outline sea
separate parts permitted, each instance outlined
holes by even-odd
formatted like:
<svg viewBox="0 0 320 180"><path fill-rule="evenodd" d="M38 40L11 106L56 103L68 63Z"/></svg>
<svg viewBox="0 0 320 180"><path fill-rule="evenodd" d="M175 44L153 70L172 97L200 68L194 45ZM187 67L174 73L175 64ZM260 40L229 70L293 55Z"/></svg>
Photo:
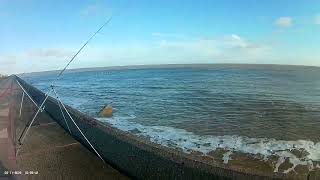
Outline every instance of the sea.
<svg viewBox="0 0 320 180"><path fill-rule="evenodd" d="M177 65L155 66L142 66L136 67L87 69L67 72L55 83L55 89L63 102L80 111L116 128L129 132L163 146L176 148L187 153L197 151L206 154L220 148L227 150L228 156L234 152L240 152L260 156L263 160L275 155L279 157L278 166L288 158L293 165L307 165L311 168L320 167L320 149L320 68L304 66L270 65L249 65L221 64L219 65ZM28 74L22 78L41 90L47 91L51 82L58 73L50 73ZM111 118L99 118L98 113L106 104L113 107L114 113ZM299 150L304 152L302 156L295 155L291 150Z"/></svg>

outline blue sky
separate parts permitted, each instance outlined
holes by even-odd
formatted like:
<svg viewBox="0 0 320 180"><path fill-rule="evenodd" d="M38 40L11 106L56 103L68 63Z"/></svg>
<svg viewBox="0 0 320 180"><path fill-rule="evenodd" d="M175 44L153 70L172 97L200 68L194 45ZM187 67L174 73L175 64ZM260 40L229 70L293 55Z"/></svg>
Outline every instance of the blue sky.
<svg viewBox="0 0 320 180"><path fill-rule="evenodd" d="M0 0L0 32L1 36L0 47L0 73L15 73L58 69L64 66L67 61L92 33L112 15L113 19L77 58L70 68L126 65L194 63L243 63L320 65L320 2L316 0L295 1L291 0L265 0L257 1L253 0L223 1L175 1L171 0L151 1L146 0L134 1L122 1L118 0L102 1L49 1L23 0L19 1L11 0Z"/></svg>

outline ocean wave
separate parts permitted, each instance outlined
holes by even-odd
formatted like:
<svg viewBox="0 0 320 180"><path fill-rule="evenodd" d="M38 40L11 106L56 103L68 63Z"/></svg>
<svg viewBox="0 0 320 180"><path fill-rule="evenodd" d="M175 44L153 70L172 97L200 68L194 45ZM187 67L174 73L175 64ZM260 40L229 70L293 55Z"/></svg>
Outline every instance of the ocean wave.
<svg viewBox="0 0 320 180"><path fill-rule="evenodd" d="M275 165L274 172L278 172L280 166L287 158L293 166L282 173L287 173L293 170L298 165L303 165L308 166L309 170L316 168L319 168L320 156L320 142L316 143L308 140L302 140L290 141L262 138L254 138L234 135L214 136L201 136L185 130L171 127L161 126L146 126L129 120L136 118L133 116L106 118L96 118L100 121L110 123L113 127L149 138L153 142L165 146L178 148L187 153L194 151L200 152L206 155L210 152L214 151L219 148L225 149L227 151L223 156L223 162L227 164L230 159L230 155L234 152L240 152L249 154L263 156L262 160L267 160L272 156L277 156L278 160ZM291 152L295 150L306 152L299 156L299 157Z"/></svg>

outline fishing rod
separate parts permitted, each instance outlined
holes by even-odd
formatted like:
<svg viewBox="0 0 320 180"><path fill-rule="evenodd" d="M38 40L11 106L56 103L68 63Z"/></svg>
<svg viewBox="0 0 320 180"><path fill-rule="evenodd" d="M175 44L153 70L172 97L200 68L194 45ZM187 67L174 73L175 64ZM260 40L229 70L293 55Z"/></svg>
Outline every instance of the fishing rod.
<svg viewBox="0 0 320 180"><path fill-rule="evenodd" d="M87 40L70 60L66 65L60 72L57 76L51 83L50 87L52 87L45 93L45 97L40 106L39 106L37 111L33 118L29 124L29 125L25 132L20 141L19 142L21 146L28 132L36 118L40 111L42 112L44 109L44 105L46 101L49 97L49 95L53 90L54 92L54 85L56 81L60 79L60 78L67 68L74 60L77 56L84 48L103 28L104 27L111 21L112 17L112 15L94 34ZM94 147L93 149L95 150Z"/></svg>
<svg viewBox="0 0 320 180"><path fill-rule="evenodd" d="M96 31L85 43L77 52L71 59L67 64L60 72L57 76L57 78L53 81L51 85L54 85L52 84L56 82L65 71L67 68L72 62L75 58L82 50L94 37L97 34L102 30L104 26L105 26L111 21L112 17L112 16Z"/></svg>

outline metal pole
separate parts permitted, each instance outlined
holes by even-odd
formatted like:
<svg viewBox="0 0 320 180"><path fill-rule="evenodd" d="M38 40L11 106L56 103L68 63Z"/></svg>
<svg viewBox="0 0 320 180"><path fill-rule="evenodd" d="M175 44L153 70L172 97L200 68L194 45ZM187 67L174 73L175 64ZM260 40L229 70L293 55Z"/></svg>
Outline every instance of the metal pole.
<svg viewBox="0 0 320 180"><path fill-rule="evenodd" d="M61 102L61 101L57 95L57 101L61 112L65 122L70 134L72 134L66 119L60 104Z"/></svg>
<svg viewBox="0 0 320 180"><path fill-rule="evenodd" d="M19 119L21 117L22 109L24 98L25 94L23 91L22 96L20 107L19 114Z"/></svg>
<svg viewBox="0 0 320 180"><path fill-rule="evenodd" d="M42 109L45 103L49 96L49 95L52 91L51 89L46 96L44 100L38 109L35 115L29 125L27 129L20 142L20 144L23 144L23 142L28 132L36 118L40 111L44 110Z"/></svg>
<svg viewBox="0 0 320 180"><path fill-rule="evenodd" d="M60 102L62 106L70 118L81 134L85 139L90 146L102 161L105 162L103 158L102 158L98 152L93 146L87 138L79 127L74 120L68 111L63 103L58 99ZM55 90L53 88L53 92L56 94L57 98L58 96Z"/></svg>
<svg viewBox="0 0 320 180"><path fill-rule="evenodd" d="M111 17L93 34L85 43L77 52L71 59L63 69L61 70L59 74L58 74L56 79L52 81L51 85L52 89L55 83L60 77L71 63L76 57L83 49L93 38L96 34L100 32L102 28L108 24L111 21L112 17ZM27 129L21 140L20 144L22 144L27 134L35 119L40 111L40 110L42 111L43 106L48 98L52 90L49 90L45 95L45 98L41 104L32 120ZM88 142L101 159L104 161L98 153L93 147L90 142ZM77 125L76 125L78 129L85 138L88 141L87 139L78 127ZM72 118L69 114L68 111L66 111L71 118L74 123L75 123ZM65 108L63 104L61 105ZM22 87L21 84L20 86ZM18 154L18 151L17 152Z"/></svg>
<svg viewBox="0 0 320 180"><path fill-rule="evenodd" d="M53 87L55 83L67 68L75 58L82 50L93 38L96 34L100 32L102 28L106 25L111 21L112 17L111 17L93 34L85 43L77 52L71 59L67 64L60 72L57 76L57 78L51 82L51 87ZM42 102L40 107L38 107L37 113L36 113L31 122L25 134L22 139L22 143L32 124L38 114L42 108L44 104L48 98L50 93L51 93L52 89L45 94L45 98L43 102Z"/></svg>
<svg viewBox="0 0 320 180"><path fill-rule="evenodd" d="M37 108L39 108L38 105L31 97L22 86L19 82L19 81L16 80L16 81L23 91L29 98Z"/></svg>

